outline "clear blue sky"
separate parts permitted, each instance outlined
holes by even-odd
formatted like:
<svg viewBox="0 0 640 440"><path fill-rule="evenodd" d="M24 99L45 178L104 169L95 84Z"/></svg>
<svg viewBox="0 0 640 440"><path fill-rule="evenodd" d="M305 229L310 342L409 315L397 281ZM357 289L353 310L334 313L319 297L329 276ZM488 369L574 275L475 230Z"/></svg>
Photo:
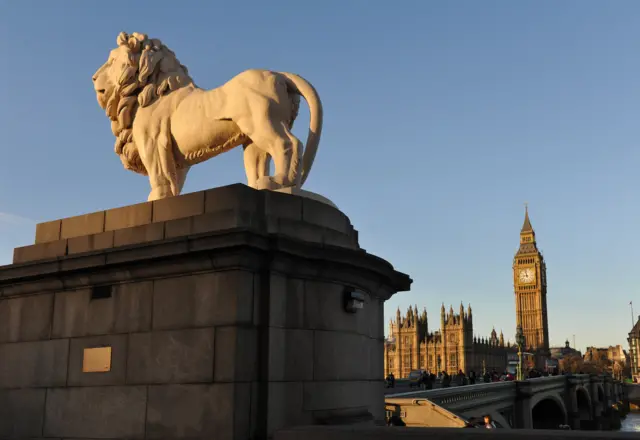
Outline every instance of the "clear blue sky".
<svg viewBox="0 0 640 440"><path fill-rule="evenodd" d="M0 148L0 212L0 263L10 263L13 247L33 243L34 223L145 201L149 190L146 178L124 170L114 152L109 124L92 91L91 75L105 60L120 31L143 32L163 40L189 69L198 86L214 88L248 67L298 72L315 84L324 103L326 117L321 148L306 188L332 198L350 217L368 251L385 258L415 279L412 291L394 296L386 305L386 319L410 304L427 307L433 328L438 324L440 304L472 303L476 334L488 335L493 325L511 339L516 325L511 262L517 248L525 201L530 203L531 219L548 264L550 337L555 346L575 334L577 346L623 344L630 326L629 300L635 300L640 314L640 177L640 1L405 1L396 3L365 1L182 2L113 2L0 0ZM186 192L245 181L240 151L233 151L192 169ZM304 106L296 131L304 139L308 116Z"/></svg>

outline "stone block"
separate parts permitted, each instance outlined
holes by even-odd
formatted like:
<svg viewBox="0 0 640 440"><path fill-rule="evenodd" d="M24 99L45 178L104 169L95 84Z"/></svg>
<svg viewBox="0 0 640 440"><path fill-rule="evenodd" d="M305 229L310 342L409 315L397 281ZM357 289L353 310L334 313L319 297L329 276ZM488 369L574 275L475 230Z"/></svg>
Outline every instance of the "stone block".
<svg viewBox="0 0 640 440"><path fill-rule="evenodd" d="M0 300L0 343L32 341L48 339L50 335L51 323L53 312L53 294L42 294L38 295Z"/></svg>
<svg viewBox="0 0 640 440"><path fill-rule="evenodd" d="M130 228L115 230L114 233L114 247L138 244L161 240L164 238L164 223L153 223L151 224L143 225Z"/></svg>
<svg viewBox="0 0 640 440"><path fill-rule="evenodd" d="M358 324L363 318L364 309L355 314L347 313L344 309L344 292L345 286L331 283L307 280L305 283L305 315L305 321L308 328L312 329L338 331L353 332L357 332L358 328Z"/></svg>
<svg viewBox="0 0 640 440"><path fill-rule="evenodd" d="M369 345L369 357L370 373L367 379L372 380L379 380L384 377L384 340L382 339L367 338L367 342Z"/></svg>
<svg viewBox="0 0 640 440"><path fill-rule="evenodd" d="M348 235L325 227L322 234L323 238L323 245L328 246L333 246L346 248L353 249L358 249L359 247L354 237Z"/></svg>
<svg viewBox="0 0 640 440"><path fill-rule="evenodd" d="M36 231L35 244L59 240L61 231L61 220L56 220L47 222L36 224Z"/></svg>
<svg viewBox="0 0 640 440"><path fill-rule="evenodd" d="M114 230L100 233L70 238L68 240L68 255L107 249L114 247Z"/></svg>
<svg viewBox="0 0 640 440"><path fill-rule="evenodd" d="M14 248L13 261L14 264L40 260L52 259L65 256L67 251L67 240L59 240L55 241L47 242L28 246Z"/></svg>
<svg viewBox="0 0 640 440"><path fill-rule="evenodd" d="M293 427L299 425L313 425L313 420L312 413L303 409L303 382L274 382L268 384L268 436L285 427Z"/></svg>
<svg viewBox="0 0 640 440"><path fill-rule="evenodd" d="M173 256L185 254L189 251L189 244L187 240L169 240L167 241L157 241L147 245L131 246L119 249L106 255L107 264L113 264L136 263L141 260L156 259L166 256ZM130 266L131 271L137 270L139 272L143 265L134 265ZM161 261L156 261L150 264L162 264ZM175 266L180 267L180 263L172 262ZM159 274L156 270L156 276Z"/></svg>
<svg viewBox="0 0 640 440"><path fill-rule="evenodd" d="M334 230L347 235L349 235L350 223L346 215L337 209L325 203L323 203L307 198L302 198L302 211L303 215L302 220L305 222Z"/></svg>
<svg viewBox="0 0 640 440"><path fill-rule="evenodd" d="M4 344L0 345L0 388L52 387L66 385L69 347L69 340L53 340Z"/></svg>
<svg viewBox="0 0 640 440"><path fill-rule="evenodd" d="M122 284L113 286L111 298L97 299L91 299L91 289L84 289L56 293L52 333L53 338L86 336L119 333L148 331L151 326L151 319L153 296L153 285L151 281Z"/></svg>
<svg viewBox="0 0 640 440"><path fill-rule="evenodd" d="M17 389L13 390L0 390L0 438L6 439L8 438L23 439L29 437L40 437L42 434L44 413L45 395L46 389Z"/></svg>
<svg viewBox="0 0 640 440"><path fill-rule="evenodd" d="M154 281L153 324L153 329L172 329L190 327L199 327L238 324L248 324L252 322L253 314L253 281L254 275L250 272L234 270L221 272L198 274L181 277L168 278Z"/></svg>
<svg viewBox="0 0 640 440"><path fill-rule="evenodd" d="M314 370L314 358L313 354L314 346L314 341L313 330L293 329L269 328L269 381L308 381L313 380Z"/></svg>
<svg viewBox="0 0 640 440"><path fill-rule="evenodd" d="M301 241L322 244L323 242L323 236L324 228L311 224L303 222L284 218L285 219L278 219L276 228L271 227L270 233L278 233Z"/></svg>
<svg viewBox="0 0 640 440"><path fill-rule="evenodd" d="M152 222L152 210L153 206L152 201L138 204L107 210L105 214L105 231L111 231L145 225Z"/></svg>
<svg viewBox="0 0 640 440"><path fill-rule="evenodd" d="M329 331L322 331L316 330L314 334L313 353L313 379L317 381L362 380L368 380L370 373L370 346L368 337L352 333Z"/></svg>
<svg viewBox="0 0 640 440"><path fill-rule="evenodd" d="M257 348L258 340L256 328L244 327L217 327L216 331L214 365L214 382L247 382L256 380L257 376L257 372L258 352Z"/></svg>
<svg viewBox="0 0 640 440"><path fill-rule="evenodd" d="M200 234L209 232L222 231L227 229L240 228L252 228L260 229L262 224L261 219L255 214L248 211L234 210L225 210L212 212L192 217L191 234Z"/></svg>
<svg viewBox="0 0 640 440"><path fill-rule="evenodd" d="M66 218L61 220L61 234L60 238L63 239L101 233L104 232L105 218L105 212L101 211L92 213L68 218Z"/></svg>
<svg viewBox="0 0 640 440"><path fill-rule="evenodd" d="M45 412L45 418L44 437L85 438L112 438L142 438L145 434L145 414L147 395L147 387L139 386L106 386L104 387L80 387L49 389L47 393Z"/></svg>
<svg viewBox="0 0 640 440"><path fill-rule="evenodd" d="M191 234L192 228L192 217L170 220L165 222L164 236L166 239L171 238L187 236Z"/></svg>
<svg viewBox="0 0 640 440"><path fill-rule="evenodd" d="M127 365L127 383L133 384L152 383L186 383L211 382L213 378L214 346L214 328L205 328L131 334L129 345Z"/></svg>
<svg viewBox="0 0 640 440"><path fill-rule="evenodd" d="M1 295L7 297L54 291L60 290L64 287L61 278L45 278L40 280L30 280L25 282L12 284L5 284L2 288ZM36 269L42 264L38 264L31 267ZM56 261L51 263L57 265Z"/></svg>
<svg viewBox="0 0 640 440"><path fill-rule="evenodd" d="M235 184L227 186L221 187L205 191L205 213L225 211L246 211L252 214L262 214L263 210L263 193L259 191L242 184Z"/></svg>
<svg viewBox="0 0 640 440"><path fill-rule="evenodd" d="M94 269L98 268L106 263L106 254L93 254L91 255L84 255L80 256L76 255L72 255L72 258L67 258L59 261L60 272L69 271L75 271L81 269ZM65 287L72 288L73 284L70 283L68 277L65 281ZM75 240L74 238L69 240Z"/></svg>
<svg viewBox="0 0 640 440"><path fill-rule="evenodd" d="M114 385L124 385L126 378L127 346L127 335L106 335L102 336L78 338L71 339L70 346L68 376L68 386L91 386ZM83 372L84 350L98 347L111 347L111 366L110 371L104 372Z"/></svg>
<svg viewBox="0 0 640 440"><path fill-rule="evenodd" d="M384 304L382 300L378 299L372 300L370 301L373 305L373 309L372 313L375 313L376 317L370 321L370 332L369 336L373 338L380 339L384 339Z"/></svg>
<svg viewBox="0 0 640 440"><path fill-rule="evenodd" d="M253 438L251 431L250 415L251 401L251 383L238 384L180 385L162 385L149 387L146 432L146 438L202 438L214 438L218 440L225 440Z"/></svg>
<svg viewBox="0 0 640 440"><path fill-rule="evenodd" d="M383 376L381 374L377 380L370 381L365 384L366 393L369 412L374 416L374 422L383 423L385 419L384 383Z"/></svg>
<svg viewBox="0 0 640 440"><path fill-rule="evenodd" d="M379 299L373 298L369 295L365 295L365 303L363 308L356 313L357 333L368 336L372 338L384 338L384 326L383 307Z"/></svg>
<svg viewBox="0 0 640 440"><path fill-rule="evenodd" d="M275 327L296 328L303 328L305 312L304 305L304 289L305 283L302 279L289 278L279 274L272 273L270 279L270 317L269 326Z"/></svg>
<svg viewBox="0 0 640 440"><path fill-rule="evenodd" d="M0 294L1 295L9 296L6 292L7 290L11 290L11 286L18 284L23 280L16 279L27 278L30 284L38 284L33 279L34 276L43 276L55 274L60 270L60 263L57 259L53 261L39 262L36 264L18 264L2 266L0 268L0 282L2 282L3 290ZM46 281L39 282L43 285Z"/></svg>
<svg viewBox="0 0 640 440"><path fill-rule="evenodd" d="M198 215L204 213L205 191L201 191L153 201L153 222L160 222Z"/></svg>
<svg viewBox="0 0 640 440"><path fill-rule="evenodd" d="M370 405L369 381L334 381L328 382L314 381L314 382L304 382L304 402L303 409L309 411L317 411L352 408L367 407Z"/></svg>
<svg viewBox="0 0 640 440"><path fill-rule="evenodd" d="M130 265L127 273L131 279L142 279L157 278L159 275L163 277L171 277L184 276L184 274L203 273L214 269L212 259L202 255L188 255L178 261L174 258L160 259L155 260L146 264ZM187 243L186 240L179 242Z"/></svg>
<svg viewBox="0 0 640 440"><path fill-rule="evenodd" d="M296 196L270 191L264 191L264 197L265 215L279 219L302 220L302 198Z"/></svg>
<svg viewBox="0 0 640 440"><path fill-rule="evenodd" d="M223 231L227 229L239 228L260 227L260 219L255 215L247 211L229 210L223 211L210 212L190 217L167 221L165 224L165 238L180 237L190 235L203 234L209 232Z"/></svg>

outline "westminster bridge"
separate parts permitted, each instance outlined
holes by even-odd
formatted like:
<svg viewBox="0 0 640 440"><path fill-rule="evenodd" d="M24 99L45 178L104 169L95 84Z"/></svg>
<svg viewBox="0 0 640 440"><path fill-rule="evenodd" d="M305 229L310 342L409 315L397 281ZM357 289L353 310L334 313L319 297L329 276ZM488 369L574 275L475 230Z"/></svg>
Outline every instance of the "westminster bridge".
<svg viewBox="0 0 640 440"><path fill-rule="evenodd" d="M536 429L557 429L561 425L568 425L573 429L591 430L610 429L611 420L615 413L614 409L626 401L624 385L608 376L582 374L553 376L517 381L501 382L425 390L385 395L388 402L395 399L412 399L416 403L423 399L440 406L465 419L471 419L489 414L498 425L505 428ZM632 390L640 402L640 387Z"/></svg>

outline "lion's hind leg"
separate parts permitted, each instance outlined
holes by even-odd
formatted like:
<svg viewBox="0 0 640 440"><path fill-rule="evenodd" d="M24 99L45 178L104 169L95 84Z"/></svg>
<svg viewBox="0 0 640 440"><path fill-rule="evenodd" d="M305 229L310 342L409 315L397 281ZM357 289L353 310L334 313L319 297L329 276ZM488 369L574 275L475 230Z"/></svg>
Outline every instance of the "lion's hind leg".
<svg viewBox="0 0 640 440"><path fill-rule="evenodd" d="M300 158L302 147L301 142L288 130L288 124L281 122L274 123L261 121L261 124L255 124L256 129L251 133L247 133L254 143L256 147L264 151L268 151L269 155L273 158L275 166L275 172L274 176L259 180L262 182L268 179L270 183L266 186L259 182L259 186L272 189L294 185L299 182L298 174L298 169L301 163ZM242 128L242 124L238 125Z"/></svg>
<svg viewBox="0 0 640 440"><path fill-rule="evenodd" d="M270 162L270 158L269 154L254 143L248 143L243 146L244 152L244 161L245 171L247 178L248 186L258 189L258 183L263 177L269 173Z"/></svg>

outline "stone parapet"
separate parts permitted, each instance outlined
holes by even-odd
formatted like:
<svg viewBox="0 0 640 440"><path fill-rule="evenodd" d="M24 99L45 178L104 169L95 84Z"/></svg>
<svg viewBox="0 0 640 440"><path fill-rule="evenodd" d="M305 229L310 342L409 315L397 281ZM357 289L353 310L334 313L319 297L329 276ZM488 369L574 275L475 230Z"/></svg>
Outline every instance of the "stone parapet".
<svg viewBox="0 0 640 440"><path fill-rule="evenodd" d="M324 203L308 198L270 191L258 191L241 184L228 186L174 197L37 224L35 244L14 249L14 263L54 259L66 256L120 247L237 228L272 234L280 234L301 240L326 245L358 249L358 236L347 216L336 208Z"/></svg>

